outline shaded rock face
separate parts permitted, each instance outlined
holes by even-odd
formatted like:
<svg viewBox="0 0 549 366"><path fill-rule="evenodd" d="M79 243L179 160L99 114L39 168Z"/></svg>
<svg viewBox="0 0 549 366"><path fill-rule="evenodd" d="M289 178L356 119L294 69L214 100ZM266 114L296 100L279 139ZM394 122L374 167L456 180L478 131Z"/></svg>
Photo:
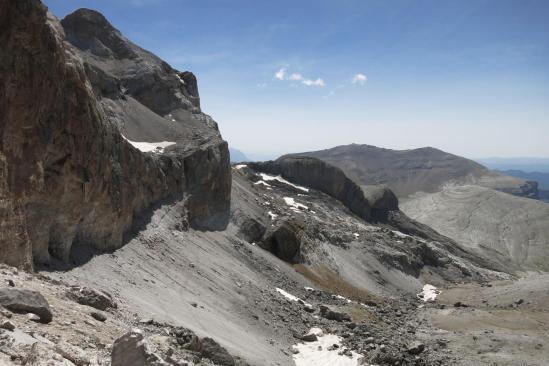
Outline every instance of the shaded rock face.
<svg viewBox="0 0 549 366"><path fill-rule="evenodd" d="M216 124L207 115L197 114L189 127L181 120L181 127L209 132L187 144L182 136L171 151L163 155L142 153L129 144L119 133L120 124L127 115L123 113L115 115L106 106L112 101L97 93L104 89L108 95L124 88L104 70L88 63L84 64L77 51L65 41L63 29L38 0L2 1L0 7L0 82L4 87L0 91L0 223L2 230L0 237L0 261L28 268L33 263L48 263L52 257L68 262L73 245L85 245L100 250L113 250L123 245L123 236L131 227L134 218L156 203L165 200L186 200L189 224L202 229L220 229L227 225L229 214L230 174L228 146L220 137ZM108 57L134 57L119 41L108 38L105 43L114 53ZM197 108L182 95L174 97L181 106L186 99L188 109ZM91 78L90 68L97 72ZM188 74L186 80L193 81Z"/></svg>
<svg viewBox="0 0 549 366"><path fill-rule="evenodd" d="M159 115L170 113L173 109L180 107L196 113L200 113L200 102L196 77L190 72L179 72L151 53L142 49L131 42L109 23L105 17L96 11L88 9L79 9L65 17L61 22L66 34L67 40L80 51L90 70L99 73L103 86L109 79L111 85L119 85L120 92L119 97L126 93L132 96L144 105Z"/></svg>
<svg viewBox="0 0 549 366"><path fill-rule="evenodd" d="M281 175L292 182L322 191L337 199L347 206L353 213L366 220L386 220L389 212L398 209L398 201L395 195L388 189L382 186L360 186L346 176L341 169L326 163L316 158L296 156L284 156L274 161L247 164L254 169L277 175Z"/></svg>
<svg viewBox="0 0 549 366"><path fill-rule="evenodd" d="M500 191L511 194L517 196L535 199L540 199L540 193L538 187L538 183L534 181L525 181L524 184L520 184L520 185L516 187L503 188L497 189Z"/></svg>
<svg viewBox="0 0 549 366"><path fill-rule="evenodd" d="M265 238L260 245L264 249L269 251L279 258L287 262L296 263L300 261L300 254L302 239L305 236L304 229L305 224L301 221L296 219L290 219L284 221L272 229L267 233Z"/></svg>

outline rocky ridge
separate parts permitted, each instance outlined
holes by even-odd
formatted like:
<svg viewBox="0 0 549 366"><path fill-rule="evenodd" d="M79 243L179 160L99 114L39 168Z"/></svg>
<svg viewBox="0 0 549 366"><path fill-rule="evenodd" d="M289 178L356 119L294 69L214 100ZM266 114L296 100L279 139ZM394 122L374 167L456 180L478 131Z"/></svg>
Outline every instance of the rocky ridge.
<svg viewBox="0 0 549 366"><path fill-rule="evenodd" d="M340 168L352 179L360 184L369 185L384 184L394 191L398 198L404 198L419 192L430 193L436 192L447 186L474 184L491 188L526 197L537 198L537 187L532 183L492 171L474 161L430 147L407 150L392 150L368 145L350 144L324 150L301 153L295 155L315 157Z"/></svg>

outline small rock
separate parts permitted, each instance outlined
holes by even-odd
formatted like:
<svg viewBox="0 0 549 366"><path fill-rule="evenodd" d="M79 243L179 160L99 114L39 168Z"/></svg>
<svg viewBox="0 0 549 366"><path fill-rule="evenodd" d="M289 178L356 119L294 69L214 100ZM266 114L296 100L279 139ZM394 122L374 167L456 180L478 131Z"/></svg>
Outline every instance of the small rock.
<svg viewBox="0 0 549 366"><path fill-rule="evenodd" d="M198 305L196 302L191 302L190 305L196 308Z"/></svg>
<svg viewBox="0 0 549 366"><path fill-rule="evenodd" d="M7 320L5 320L0 324L0 328L5 329L9 331L13 331L15 329L15 325L11 322Z"/></svg>
<svg viewBox="0 0 549 366"><path fill-rule="evenodd" d="M27 315L27 319L31 321L38 322L40 322L40 317L35 314L31 313L28 313Z"/></svg>
<svg viewBox="0 0 549 366"><path fill-rule="evenodd" d="M412 354L413 355L417 355L421 353L425 350L425 345L422 343L418 341L414 341L413 343L409 345L407 349L408 353Z"/></svg>
<svg viewBox="0 0 549 366"><path fill-rule="evenodd" d="M454 307L467 307L469 306L459 301L455 303L454 302Z"/></svg>
<svg viewBox="0 0 549 366"><path fill-rule="evenodd" d="M107 320L107 318L105 314L98 312L91 312L90 315L95 319L101 322L103 322Z"/></svg>
<svg viewBox="0 0 549 366"><path fill-rule="evenodd" d="M11 287L15 287L15 284L13 280L9 279L7 281L9 286Z"/></svg>

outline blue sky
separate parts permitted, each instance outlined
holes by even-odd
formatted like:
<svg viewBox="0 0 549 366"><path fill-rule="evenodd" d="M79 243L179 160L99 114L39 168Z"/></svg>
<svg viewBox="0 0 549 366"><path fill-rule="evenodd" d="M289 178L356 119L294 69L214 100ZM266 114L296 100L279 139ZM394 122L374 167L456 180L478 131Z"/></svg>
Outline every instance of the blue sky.
<svg viewBox="0 0 549 366"><path fill-rule="evenodd" d="M462 0L456 1L434 0L295 0L291 1L239 0L45 0L51 11L60 18L82 6L99 10L132 41L160 56L177 69L194 71L198 78L203 109L218 121L224 138L233 146L256 158L272 157L279 154L324 148L355 142L400 149L431 146L472 158L494 156L549 156L549 0Z"/></svg>

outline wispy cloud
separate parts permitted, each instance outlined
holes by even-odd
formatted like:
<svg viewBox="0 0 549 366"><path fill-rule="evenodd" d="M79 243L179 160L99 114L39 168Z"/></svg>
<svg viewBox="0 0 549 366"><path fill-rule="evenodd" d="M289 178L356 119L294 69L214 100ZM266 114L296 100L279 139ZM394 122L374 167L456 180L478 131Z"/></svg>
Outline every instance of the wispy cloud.
<svg viewBox="0 0 549 366"><path fill-rule="evenodd" d="M282 68L275 73L275 78L279 80L284 80L286 77L286 68Z"/></svg>
<svg viewBox="0 0 549 366"><path fill-rule="evenodd" d="M365 85L367 81L367 77L365 74L359 73L353 76L351 83L354 84L361 85Z"/></svg>
<svg viewBox="0 0 549 366"><path fill-rule="evenodd" d="M274 77L279 80L297 81L306 86L312 86L321 87L325 86L324 80L320 78L313 79L305 78L302 74L298 73L294 73L288 74L287 72L287 68L281 68L275 73Z"/></svg>
<svg viewBox="0 0 549 366"><path fill-rule="evenodd" d="M325 86L325 82L320 78L318 78L315 80L308 79L302 80L302 84L306 85L307 86L318 86L322 87Z"/></svg>
<svg viewBox="0 0 549 366"><path fill-rule="evenodd" d="M301 74L297 73L294 73L290 75L288 79L294 81L299 81L303 80L303 76Z"/></svg>

